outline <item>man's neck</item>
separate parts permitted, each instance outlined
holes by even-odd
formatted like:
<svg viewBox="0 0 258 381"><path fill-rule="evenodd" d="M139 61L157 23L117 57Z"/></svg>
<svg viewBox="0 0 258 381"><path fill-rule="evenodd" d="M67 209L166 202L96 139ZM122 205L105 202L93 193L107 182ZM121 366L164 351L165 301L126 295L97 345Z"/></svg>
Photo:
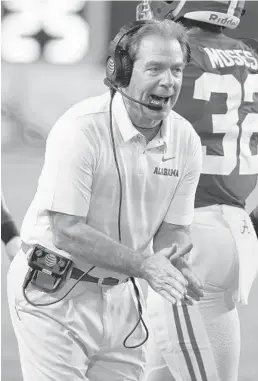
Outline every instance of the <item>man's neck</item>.
<svg viewBox="0 0 258 381"><path fill-rule="evenodd" d="M126 109L130 117L131 121L134 126L141 134L145 136L147 143L155 137L160 129L161 125L162 125L162 121L147 120L146 118L139 119L139 117L137 113L133 112L128 103L129 103L126 97L123 96L123 101Z"/></svg>
<svg viewBox="0 0 258 381"><path fill-rule="evenodd" d="M162 124L162 121L159 121L154 127L150 128L141 127L134 124L133 124L136 129L146 138L147 143L153 139L156 136L160 129Z"/></svg>

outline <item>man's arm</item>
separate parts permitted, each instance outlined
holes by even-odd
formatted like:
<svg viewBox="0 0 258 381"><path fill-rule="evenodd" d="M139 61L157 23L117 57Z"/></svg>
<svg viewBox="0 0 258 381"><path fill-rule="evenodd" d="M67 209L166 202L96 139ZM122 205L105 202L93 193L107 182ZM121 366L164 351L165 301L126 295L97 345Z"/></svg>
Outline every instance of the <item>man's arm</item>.
<svg viewBox="0 0 258 381"><path fill-rule="evenodd" d="M85 223L85 219L82 217L69 215L57 212L49 211L49 213L53 235L53 242L56 247L69 253L74 257L96 266L120 272L126 274L131 277L137 277L145 279L154 290L173 303L177 300L181 300L185 296L187 282L184 276L170 263L169 258L173 252L172 247L161 253L158 250L155 256L150 254L137 252L113 240Z"/></svg>
<svg viewBox="0 0 258 381"><path fill-rule="evenodd" d="M53 234L53 242L56 247L69 253L74 257L98 267L114 270L128 275L141 277L141 272L142 262L150 255L146 252L141 254L137 253L133 250L113 240L90 226L85 224L85 219L82 217L69 215L57 212L49 211L51 226Z"/></svg>

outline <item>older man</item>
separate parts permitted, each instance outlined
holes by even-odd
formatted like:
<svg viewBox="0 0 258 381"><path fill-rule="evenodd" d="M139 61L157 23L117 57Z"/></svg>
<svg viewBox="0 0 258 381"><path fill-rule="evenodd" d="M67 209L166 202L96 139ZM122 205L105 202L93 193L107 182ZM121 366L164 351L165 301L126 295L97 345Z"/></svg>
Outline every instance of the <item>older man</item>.
<svg viewBox="0 0 258 381"><path fill-rule="evenodd" d="M9 273L9 302L12 319L18 342L24 380L36 381L107 380L142 380L145 366L146 344L145 302L134 277L145 279L152 288L172 303L184 299L188 290L197 298L202 294L200 281L187 269L181 266L180 271L170 262L190 251L188 227L193 218L194 198L201 165L200 140L189 123L172 110L180 91L183 71L187 57L187 39L184 27L169 21L135 22L123 28L111 43L107 65L107 82L112 92L94 98L90 98L74 106L60 118L49 134L44 165L35 197L30 206L22 225L23 250L17 255ZM179 251L173 244L178 236L185 236L185 245ZM63 278L58 277L69 264L72 260L72 267ZM56 286L61 278L64 287ZM78 279L80 283L71 291Z"/></svg>

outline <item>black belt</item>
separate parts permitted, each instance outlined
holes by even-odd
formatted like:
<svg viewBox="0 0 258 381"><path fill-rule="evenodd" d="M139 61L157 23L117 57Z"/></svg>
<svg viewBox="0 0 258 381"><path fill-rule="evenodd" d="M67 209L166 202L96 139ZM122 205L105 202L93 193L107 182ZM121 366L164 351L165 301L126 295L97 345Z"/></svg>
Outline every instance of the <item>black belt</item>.
<svg viewBox="0 0 258 381"><path fill-rule="evenodd" d="M71 278L77 280L82 276L82 277L80 280L94 283L98 284L100 286L104 285L109 286L114 286L124 282L128 281L129 278L125 278L127 279L121 281L121 280L114 278L110 277L104 278L100 278L91 276L88 274L83 275L84 272L80 270L77 268L73 268L71 275Z"/></svg>

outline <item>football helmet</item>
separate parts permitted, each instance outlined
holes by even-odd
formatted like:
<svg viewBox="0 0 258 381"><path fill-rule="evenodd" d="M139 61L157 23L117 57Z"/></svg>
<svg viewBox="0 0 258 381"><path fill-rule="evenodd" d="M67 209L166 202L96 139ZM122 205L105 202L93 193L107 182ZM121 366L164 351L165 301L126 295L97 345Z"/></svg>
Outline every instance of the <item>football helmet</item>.
<svg viewBox="0 0 258 381"><path fill-rule="evenodd" d="M231 0L232 1L222 0L195 1L189 0L178 0L174 1L151 1L151 7L155 18L160 19L168 18L176 21L183 17L189 19L232 29L236 28L240 22L240 18L244 12L244 8L245 0L241 1Z"/></svg>

